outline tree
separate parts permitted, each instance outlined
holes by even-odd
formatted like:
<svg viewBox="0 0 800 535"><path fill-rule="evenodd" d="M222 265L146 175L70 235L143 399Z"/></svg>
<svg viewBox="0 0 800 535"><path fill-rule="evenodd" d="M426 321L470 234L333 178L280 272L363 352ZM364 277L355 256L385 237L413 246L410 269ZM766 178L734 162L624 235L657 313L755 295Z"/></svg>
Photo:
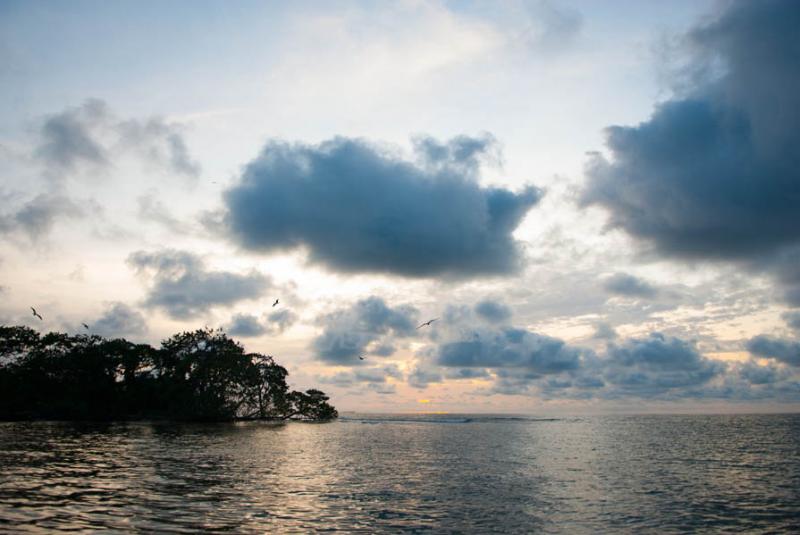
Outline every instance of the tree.
<svg viewBox="0 0 800 535"><path fill-rule="evenodd" d="M26 327L0 327L0 419L132 419L137 418L191 420L281 419L293 418L321 420L334 418L338 415L321 391L290 392L286 380L289 373L270 356L245 352L242 346L220 331L205 329L177 334L163 341L158 350L146 344L135 344L123 339L108 340L92 335L71 336L61 333L40 334Z"/></svg>
<svg viewBox="0 0 800 535"><path fill-rule="evenodd" d="M250 368L251 364L241 345L230 339L223 332L207 329L175 335L162 343L161 354L161 377L170 382L176 395L182 401L182 410L196 418L214 420L235 418L246 404L248 391L253 388L254 374Z"/></svg>
<svg viewBox="0 0 800 535"><path fill-rule="evenodd" d="M329 397L319 390L314 389L310 389L305 392L291 392L290 397L292 408L289 414L284 417L288 419L297 416L303 419L316 420L330 420L338 417L338 413L335 408L328 403Z"/></svg>
<svg viewBox="0 0 800 535"><path fill-rule="evenodd" d="M285 368L275 363L273 357L254 353L247 355L253 366L255 376L252 381L253 388L250 393L249 402L250 411L244 416L264 419L273 418L282 418L290 409L288 393L288 386L286 380L288 373Z"/></svg>

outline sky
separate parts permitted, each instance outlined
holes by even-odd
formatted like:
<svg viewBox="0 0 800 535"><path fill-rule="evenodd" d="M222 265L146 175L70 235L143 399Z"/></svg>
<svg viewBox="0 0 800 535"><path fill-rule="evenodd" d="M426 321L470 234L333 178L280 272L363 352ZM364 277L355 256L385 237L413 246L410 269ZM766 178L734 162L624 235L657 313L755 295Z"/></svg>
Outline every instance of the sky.
<svg viewBox="0 0 800 535"><path fill-rule="evenodd" d="M553 0L348 2L96 1L2 1L0 15L0 323L76 333L86 332L156 344L177 331L219 327L250 350L269 354L288 369L293 388L320 387L341 411L431 411L539 414L794 411L800 408L800 4L794 1L557 1Z"/></svg>

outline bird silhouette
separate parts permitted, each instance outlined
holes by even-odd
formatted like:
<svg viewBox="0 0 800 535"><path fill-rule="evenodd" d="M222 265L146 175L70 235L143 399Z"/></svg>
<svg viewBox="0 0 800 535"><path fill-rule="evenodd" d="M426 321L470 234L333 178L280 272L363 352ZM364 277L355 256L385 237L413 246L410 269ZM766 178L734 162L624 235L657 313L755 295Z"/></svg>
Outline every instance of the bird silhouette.
<svg viewBox="0 0 800 535"><path fill-rule="evenodd" d="M38 319L43 320L42 316L32 307L30 307L32 311L33 316L37 317Z"/></svg>
<svg viewBox="0 0 800 535"><path fill-rule="evenodd" d="M426 326L429 326L434 322L439 319L438 317L436 318L434 318L428 321L423 323L416 327L416 329L419 329Z"/></svg>
<svg viewBox="0 0 800 535"><path fill-rule="evenodd" d="M273 302L272 307L274 307L278 305L279 301L279 299L276 299L274 303Z"/></svg>
<svg viewBox="0 0 800 535"><path fill-rule="evenodd" d="M86 328L84 329L89 330L89 326L85 323L80 323Z"/></svg>
<svg viewBox="0 0 800 535"><path fill-rule="evenodd" d="M359 356L358 358L363 361L364 359L365 361L365 357L363 356Z"/></svg>

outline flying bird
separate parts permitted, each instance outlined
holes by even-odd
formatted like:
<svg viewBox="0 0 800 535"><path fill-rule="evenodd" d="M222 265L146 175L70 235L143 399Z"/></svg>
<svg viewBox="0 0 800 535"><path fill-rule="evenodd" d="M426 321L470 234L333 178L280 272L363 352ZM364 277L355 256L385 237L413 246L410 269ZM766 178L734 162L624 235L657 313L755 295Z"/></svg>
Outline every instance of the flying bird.
<svg viewBox="0 0 800 535"><path fill-rule="evenodd" d="M278 305L279 301L279 299L276 299L274 303L273 302L272 307L274 307Z"/></svg>
<svg viewBox="0 0 800 535"><path fill-rule="evenodd" d="M430 320L419 325L416 329L419 329L426 326L429 326L434 322L439 319L438 317Z"/></svg>
<svg viewBox="0 0 800 535"><path fill-rule="evenodd" d="M84 329L89 330L89 326L85 323L80 323L86 328Z"/></svg>
<svg viewBox="0 0 800 535"><path fill-rule="evenodd" d="M38 319L43 320L42 316L32 307L30 307L32 311L33 316L37 317Z"/></svg>
<svg viewBox="0 0 800 535"><path fill-rule="evenodd" d="M365 357L363 356L359 356L358 358L363 361L364 359L365 361Z"/></svg>

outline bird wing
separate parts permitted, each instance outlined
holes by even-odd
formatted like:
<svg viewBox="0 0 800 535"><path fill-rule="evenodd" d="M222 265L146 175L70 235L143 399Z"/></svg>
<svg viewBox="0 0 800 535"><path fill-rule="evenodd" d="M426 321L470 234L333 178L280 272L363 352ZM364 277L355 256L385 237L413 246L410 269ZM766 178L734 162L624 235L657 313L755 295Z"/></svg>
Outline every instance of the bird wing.
<svg viewBox="0 0 800 535"><path fill-rule="evenodd" d="M428 326L433 322L437 320L439 318L436 318L432 319L419 325L416 329L418 329L424 326Z"/></svg>

